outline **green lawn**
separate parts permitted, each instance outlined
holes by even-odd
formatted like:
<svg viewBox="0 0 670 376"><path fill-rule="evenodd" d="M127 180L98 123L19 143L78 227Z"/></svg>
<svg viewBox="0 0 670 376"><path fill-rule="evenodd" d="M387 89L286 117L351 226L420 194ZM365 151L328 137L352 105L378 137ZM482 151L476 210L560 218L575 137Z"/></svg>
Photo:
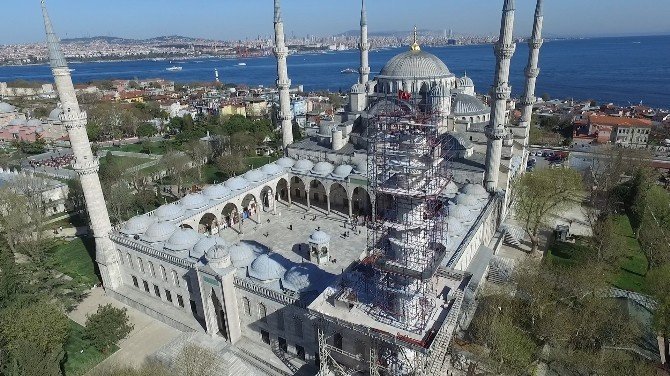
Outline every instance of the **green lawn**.
<svg viewBox="0 0 670 376"><path fill-rule="evenodd" d="M146 163L151 162L151 159L147 158L136 157L114 156L116 158L122 163L123 168L128 169ZM101 158L101 166L104 166L109 161L105 158Z"/></svg>
<svg viewBox="0 0 670 376"><path fill-rule="evenodd" d="M65 345L66 360L63 366L64 376L76 376L83 375L116 351L119 349L115 345L108 353L104 354L100 352L94 347L90 343L84 336L84 327L71 320L70 321L70 331L68 339Z"/></svg>
<svg viewBox="0 0 670 376"><path fill-rule="evenodd" d="M50 256L50 260L53 268L68 276L72 277L76 283L90 287L100 282L97 272L97 268L95 262L95 249L94 238L78 238L69 242L60 242L51 249Z"/></svg>
<svg viewBox="0 0 670 376"><path fill-rule="evenodd" d="M120 146L105 148L107 150L114 151L131 152L135 153L156 154L161 155L166 153L166 144L171 141L159 141L155 142L148 142L148 153L141 143L131 144Z"/></svg>
<svg viewBox="0 0 670 376"><path fill-rule="evenodd" d="M628 217L624 215L614 217L616 229L617 244L623 247L622 257L617 265L611 265L611 274L608 278L611 284L619 288L639 292L644 292L645 288L645 279L647 268L647 259L640 245L635 236ZM578 264L585 261L589 256L590 251L585 239L578 238L574 244L554 242L550 245L548 257L551 262L567 266Z"/></svg>

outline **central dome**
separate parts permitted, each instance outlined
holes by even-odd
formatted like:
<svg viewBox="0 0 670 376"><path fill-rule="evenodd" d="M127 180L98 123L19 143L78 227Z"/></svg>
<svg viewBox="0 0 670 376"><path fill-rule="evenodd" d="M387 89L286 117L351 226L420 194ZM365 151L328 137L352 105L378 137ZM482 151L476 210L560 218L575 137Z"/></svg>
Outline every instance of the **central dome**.
<svg viewBox="0 0 670 376"><path fill-rule="evenodd" d="M454 77L443 61L434 55L420 50L414 50L414 49L400 54L391 59L382 70L378 77L388 79L428 79Z"/></svg>

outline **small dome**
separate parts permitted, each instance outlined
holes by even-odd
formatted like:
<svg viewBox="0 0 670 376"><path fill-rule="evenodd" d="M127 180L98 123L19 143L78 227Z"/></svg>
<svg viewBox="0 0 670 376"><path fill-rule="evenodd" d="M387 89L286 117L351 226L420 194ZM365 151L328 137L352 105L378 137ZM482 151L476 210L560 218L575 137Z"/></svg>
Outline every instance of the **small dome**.
<svg viewBox="0 0 670 376"><path fill-rule="evenodd" d="M458 117L458 116L481 115L489 114L491 109L487 106L476 97L469 95L460 93L455 95L452 106L454 115Z"/></svg>
<svg viewBox="0 0 670 376"><path fill-rule="evenodd" d="M234 191L239 191L244 189L249 186L249 182L243 178L241 177L235 177L225 182L225 186Z"/></svg>
<svg viewBox="0 0 670 376"><path fill-rule="evenodd" d="M141 215L132 218L125 223L121 228L120 232L127 235L138 235L143 233L147 230L149 226L155 222L155 218L145 215Z"/></svg>
<svg viewBox="0 0 670 376"><path fill-rule="evenodd" d="M177 226L175 224L168 222L158 222L150 225L142 237L142 239L146 241L151 243L162 242L168 240L173 233L177 230Z"/></svg>
<svg viewBox="0 0 670 376"><path fill-rule="evenodd" d="M182 206L172 203L173 204L164 205L155 210L154 214L162 221L171 221L181 217L184 213L184 209Z"/></svg>
<svg viewBox="0 0 670 376"><path fill-rule="evenodd" d="M261 181L265 178L265 174L258 170L251 170L243 175L244 179L251 183L257 183Z"/></svg>
<svg viewBox="0 0 670 376"><path fill-rule="evenodd" d="M312 168L311 172L316 175L323 176L329 175L334 170L334 166L331 163L327 162L319 162Z"/></svg>
<svg viewBox="0 0 670 376"><path fill-rule="evenodd" d="M296 292L312 291L316 289L315 282L319 282L322 278L320 269L316 265L309 263L294 266L287 271L281 279L282 285L285 289Z"/></svg>
<svg viewBox="0 0 670 376"><path fill-rule="evenodd" d="M214 268L221 269L225 269L231 265L231 259L229 251L225 248L217 245L212 247L207 251L205 256L209 265Z"/></svg>
<svg viewBox="0 0 670 376"><path fill-rule="evenodd" d="M218 184L219 185L214 185L206 187L202 192L203 195L210 199L215 200L220 200L226 197L231 194L231 190L224 185Z"/></svg>
<svg viewBox="0 0 670 376"><path fill-rule="evenodd" d="M59 107L58 107L53 110L50 113L48 117L49 120L56 121L60 121L60 116L62 113L62 109Z"/></svg>
<svg viewBox="0 0 670 376"><path fill-rule="evenodd" d="M420 50L410 50L393 57L383 68L378 78L389 79L435 79L453 77L453 75L449 70L443 61L434 55Z"/></svg>
<svg viewBox="0 0 670 376"><path fill-rule="evenodd" d="M40 120L34 119L30 119L26 124L27 126L32 127L40 127L42 126L42 122Z"/></svg>
<svg viewBox="0 0 670 376"><path fill-rule="evenodd" d="M466 230L466 229L461 222L461 221L456 218L452 217L447 220L447 231L449 236L459 236L464 234Z"/></svg>
<svg viewBox="0 0 670 376"><path fill-rule="evenodd" d="M218 236L208 236L203 238L202 238L196 243L192 249L190 256L198 259L204 256L207 252L207 251L216 246L223 247L228 247L229 245L224 239Z"/></svg>
<svg viewBox="0 0 670 376"><path fill-rule="evenodd" d="M273 176L281 172L282 172L282 168L276 164L275 163L271 163L271 164L264 165L261 169L261 171L265 174L269 176Z"/></svg>
<svg viewBox="0 0 670 376"><path fill-rule="evenodd" d="M0 102L0 113L11 113L15 111L15 107L9 104L4 102Z"/></svg>
<svg viewBox="0 0 670 376"><path fill-rule="evenodd" d="M335 169L332 173L333 176L338 178L342 178L342 179L346 178L351 174L353 169L352 166L346 165L341 165L336 168Z"/></svg>
<svg viewBox="0 0 670 376"><path fill-rule="evenodd" d="M472 215L471 210L466 207L462 205L453 205L449 207L449 218L455 218L459 220L465 221L469 220Z"/></svg>
<svg viewBox="0 0 670 376"><path fill-rule="evenodd" d="M180 200L180 203L183 208L187 210L196 210L201 209L205 207L209 204L209 200L201 194L189 194Z"/></svg>
<svg viewBox="0 0 670 376"><path fill-rule="evenodd" d="M310 236L309 241L317 244L321 244L328 243L330 240L330 236L326 233L322 231L316 231Z"/></svg>
<svg viewBox="0 0 670 376"><path fill-rule="evenodd" d="M296 162L296 161L291 158L285 157L283 158L282 158L277 161L276 162L277 165L283 168L290 168L294 166Z"/></svg>
<svg viewBox="0 0 670 376"><path fill-rule="evenodd" d="M302 172L307 172L311 170L314 166L313 162L303 159L298 161L297 161L293 167L294 172L295 171Z"/></svg>
<svg viewBox="0 0 670 376"><path fill-rule="evenodd" d="M275 260L271 254L262 254L255 259L251 264L248 271L249 275L250 276L261 281L270 281L279 279L283 277L286 271L286 270L279 262Z"/></svg>
<svg viewBox="0 0 670 376"><path fill-rule="evenodd" d="M26 120L22 118L14 118L16 119L12 119L8 124L10 126L23 126L27 124Z"/></svg>
<svg viewBox="0 0 670 376"><path fill-rule="evenodd" d="M458 187L452 179L447 185L443 191L444 194L450 196L455 195L459 193L459 189Z"/></svg>
<svg viewBox="0 0 670 376"><path fill-rule="evenodd" d="M172 251L181 251L190 250L200 239L201 235L193 229L183 229L179 228L170 237L166 243L165 246L166 249Z"/></svg>
<svg viewBox="0 0 670 376"><path fill-rule="evenodd" d="M474 83L472 79L466 75L466 76L459 78L458 82L457 83L457 87L461 88L462 87L474 87Z"/></svg>
<svg viewBox="0 0 670 376"><path fill-rule="evenodd" d="M463 188L463 192L478 198L485 198L489 196L488 192L486 190L483 186L474 184L468 184Z"/></svg>
<svg viewBox="0 0 670 376"><path fill-rule="evenodd" d="M357 163L354 169L354 172L357 174L362 175L366 175L367 173L368 163L367 165L367 160L363 161L361 161Z"/></svg>
<svg viewBox="0 0 670 376"><path fill-rule="evenodd" d="M473 207L479 205L479 202L477 198L471 195L463 193L462 193L457 196L456 197L456 203L460 206L464 206Z"/></svg>
<svg viewBox="0 0 670 376"><path fill-rule="evenodd" d="M258 255L247 245L243 243L239 243L229 248L229 252L231 257L232 264L237 268L242 268L247 266L251 264Z"/></svg>

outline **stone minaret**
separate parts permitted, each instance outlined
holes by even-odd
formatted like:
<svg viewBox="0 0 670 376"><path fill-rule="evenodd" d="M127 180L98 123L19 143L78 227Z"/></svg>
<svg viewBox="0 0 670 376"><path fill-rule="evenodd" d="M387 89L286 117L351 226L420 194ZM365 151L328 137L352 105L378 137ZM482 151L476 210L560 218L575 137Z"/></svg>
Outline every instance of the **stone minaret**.
<svg viewBox="0 0 670 376"><path fill-rule="evenodd" d="M531 124L533 106L536 102L535 91L537 78L540 72L538 67L540 50L543 43L542 35L543 21L543 0L537 0L534 24L532 35L529 44L530 49L529 54L528 65L525 72L526 76L526 84L524 94L521 99L521 103L523 107L520 125L523 131L524 147L528 145L529 131Z"/></svg>
<svg viewBox="0 0 670 376"><path fill-rule="evenodd" d="M96 250L96 258L102 278L104 286L109 289L115 289L120 285L121 281L117 255L114 244L109 238L109 233L112 228L98 175L99 163L92 153L86 130L87 118L86 112L80 110L69 69L60 46L59 40L54 32L46 7L44 0L42 0L42 7L48 46L51 67L57 89L62 106L63 112L60 118L62 122L66 127L75 159L74 168L80 179L91 224L91 229L95 238Z"/></svg>
<svg viewBox="0 0 670 376"><path fill-rule="evenodd" d="M360 72L360 76L359 80L362 85L366 85L369 80L370 69L369 62L369 53L370 45L368 41L368 34L367 15L366 11L365 0L362 0L361 17L360 23L361 31L361 38L359 46L360 52L360 59L361 63Z"/></svg>
<svg viewBox="0 0 670 376"><path fill-rule="evenodd" d="M287 63L288 49L285 44L284 26L281 14L280 0L274 0L274 17L275 39L275 47L274 52L277 58L277 71L278 75L277 84L280 100L280 109L279 118L281 121L283 147L286 153L286 148L293 143L292 115L290 103L290 95L289 91L291 83L288 74Z"/></svg>
<svg viewBox="0 0 670 376"><path fill-rule="evenodd" d="M511 59L515 50L515 45L513 41L514 8L514 0L505 0L499 41L495 46L495 51L497 59L495 81L492 93L492 100L491 121L486 130L488 140L486 158L485 185L487 191L493 192L497 189L502 155L503 140L506 136L507 112L507 106L511 93L511 87L509 83L509 72Z"/></svg>

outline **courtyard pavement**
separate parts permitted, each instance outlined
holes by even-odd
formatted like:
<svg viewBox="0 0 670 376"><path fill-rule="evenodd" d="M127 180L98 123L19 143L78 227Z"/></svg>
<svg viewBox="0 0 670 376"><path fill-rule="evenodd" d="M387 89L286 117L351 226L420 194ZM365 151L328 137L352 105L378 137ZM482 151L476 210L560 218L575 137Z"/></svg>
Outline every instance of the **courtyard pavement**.
<svg viewBox="0 0 670 376"><path fill-rule="evenodd" d="M340 213L332 213L327 217L325 209L312 207L311 211L306 211L306 206L294 203L290 208L283 203L277 203L277 214L273 216L272 212L262 212L259 224L253 219L246 219L242 226L242 235L236 229L227 228L219 234L228 241L235 243L241 240L257 242L269 248L275 252L296 263L309 260L308 243L309 236L319 229L331 236L331 261L320 267L330 273L339 274L354 261L360 260L365 253L367 242L367 229L362 226L358 226L356 231L352 230L350 224L346 222L346 216ZM344 232L349 232L349 236L344 237Z"/></svg>

